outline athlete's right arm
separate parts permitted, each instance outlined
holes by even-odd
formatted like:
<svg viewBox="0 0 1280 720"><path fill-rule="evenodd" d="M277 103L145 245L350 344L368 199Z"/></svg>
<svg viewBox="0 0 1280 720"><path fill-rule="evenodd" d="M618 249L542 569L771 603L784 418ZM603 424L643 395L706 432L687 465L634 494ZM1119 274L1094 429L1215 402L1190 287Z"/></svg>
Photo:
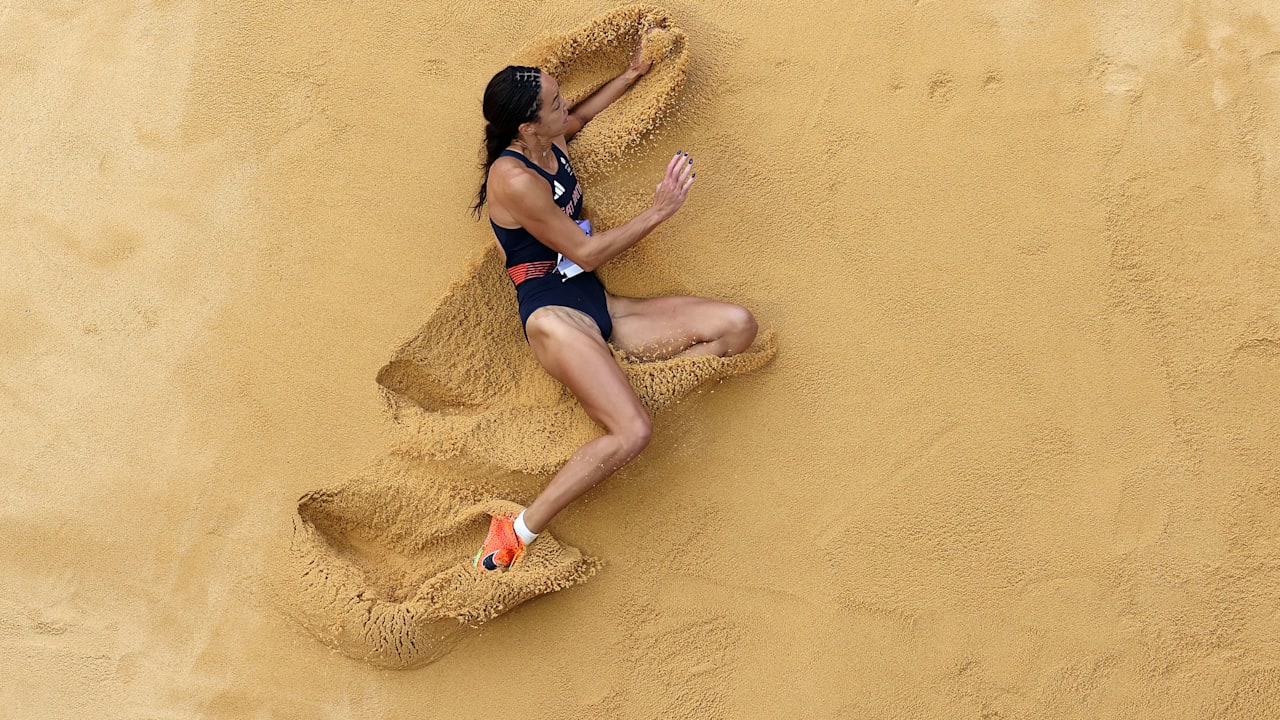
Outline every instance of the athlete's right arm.
<svg viewBox="0 0 1280 720"><path fill-rule="evenodd" d="M500 182L493 184L493 192L516 222L543 244L567 257L585 269L591 269L587 265L591 240L580 227L555 204L548 190L547 182L532 172L514 168L503 174Z"/></svg>
<svg viewBox="0 0 1280 720"><path fill-rule="evenodd" d="M684 156L678 154L669 164L663 181L658 185L654 203L627 223L588 237L583 230L556 205L546 189L546 181L532 173L513 169L494 188L500 195L504 205L522 227L545 245L557 251L587 271L594 270L636 243L678 210L682 206L692 182Z"/></svg>

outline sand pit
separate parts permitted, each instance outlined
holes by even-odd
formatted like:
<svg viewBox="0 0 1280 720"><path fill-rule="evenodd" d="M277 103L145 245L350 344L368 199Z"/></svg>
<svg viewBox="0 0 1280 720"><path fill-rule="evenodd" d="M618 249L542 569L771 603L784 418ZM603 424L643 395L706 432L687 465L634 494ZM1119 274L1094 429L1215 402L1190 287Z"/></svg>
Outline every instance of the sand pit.
<svg viewBox="0 0 1280 720"><path fill-rule="evenodd" d="M796 4L664 1L673 31L651 50L684 70L678 97L650 130L614 135L622 159L584 184L594 221L611 224L648 199L671 151L695 155L699 185L682 211L607 269L610 288L625 294L692 292L745 305L779 334L780 351L762 368L669 395L646 452L556 517L534 582L490 587L458 570L495 499L526 503L552 466L569 434L590 432L564 398L520 363L507 286L482 272L492 231L472 218L484 83L516 53L590 57L558 40L617 8L613 2L252 3L16 0L0 9L0 205L5 213L0 299L0 716L35 720L485 718L504 708L529 718L1089 719L1270 720L1280 716L1280 404L1280 5L1273 0L812 2ZM462 334L470 316L497 359L453 358L430 342L432 332ZM528 441L501 434L519 418L547 437L537 460L469 457ZM507 668L498 699L478 697L495 668ZM601 79L596 69L568 85L575 100ZM297 599L302 625L279 611L278 593ZM456 370L511 390L486 395ZM695 382L734 368L684 368ZM652 408L665 400L633 375Z"/></svg>
<svg viewBox="0 0 1280 720"><path fill-rule="evenodd" d="M515 312L515 298L495 244L490 244L449 289L418 334L400 348L377 376L393 419L408 429L396 450L339 487L309 493L300 500L289 560L282 570L280 607L322 640L351 657L394 668L416 667L439 659L468 632L521 602L584 581L601 563L561 545L549 534L540 537L512 573L484 573L471 566L471 557L487 529L488 511L519 510L539 489L526 478L494 488L493 469L545 475L556 471L575 449L602 433L564 386L545 373L528 350ZM570 104L621 72L637 41L651 26L661 28L645 36L645 53L653 55L654 68L624 96L571 141L570 149L586 188L618 158L634 151L678 99L688 58L684 37L665 12L651 5L625 6L519 54L511 63L539 66L558 77ZM764 334L749 351L729 358L702 357L643 362L614 353L643 403L652 414L668 408L702 385L759 368L772 359L775 349L771 334ZM660 262L650 257L632 284L649 279L649 296L671 286ZM458 462L470 474L438 475L412 457ZM614 202L613 211L634 217L644 207ZM587 192L586 217L600 218ZM621 271L606 265L605 280Z"/></svg>

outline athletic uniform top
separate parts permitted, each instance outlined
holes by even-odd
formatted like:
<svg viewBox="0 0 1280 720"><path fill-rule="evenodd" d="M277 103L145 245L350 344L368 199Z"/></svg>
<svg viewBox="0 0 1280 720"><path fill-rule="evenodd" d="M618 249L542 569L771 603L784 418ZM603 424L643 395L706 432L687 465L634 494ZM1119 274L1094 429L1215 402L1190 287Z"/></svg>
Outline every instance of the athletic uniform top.
<svg viewBox="0 0 1280 720"><path fill-rule="evenodd" d="M524 155L509 149L503 151L499 157L508 156L517 158L536 171L551 184L555 203L567 215L576 221L580 219L582 204L582 190L566 156L554 142L551 149L558 161L557 172L552 176ZM496 236L506 255L506 267L510 268L527 263L552 261L553 267L559 253L540 242L524 228L509 229L499 226L491 220ZM518 286L521 282L513 277Z"/></svg>
<svg viewBox="0 0 1280 720"><path fill-rule="evenodd" d="M607 292L593 271L585 271L571 277L565 276L556 271L559 253L538 240L524 228L509 229L499 226L491 219L491 225L506 256L506 269L516 289L522 325L527 323L529 316L539 308L550 305L573 308L586 314L595 322L606 341L612 336L613 323L608 311ZM582 191L565 153L553 143L552 150L558 162L557 172L551 175L523 155L510 149L504 150L499 157L508 155L519 159L549 182L555 204L569 217L578 222L582 209Z"/></svg>

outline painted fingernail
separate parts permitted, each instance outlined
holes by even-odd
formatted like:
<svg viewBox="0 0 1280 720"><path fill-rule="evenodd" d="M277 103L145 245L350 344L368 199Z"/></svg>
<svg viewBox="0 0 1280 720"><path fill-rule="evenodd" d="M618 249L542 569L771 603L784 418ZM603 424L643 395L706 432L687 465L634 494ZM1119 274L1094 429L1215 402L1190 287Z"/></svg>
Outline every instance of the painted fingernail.
<svg viewBox="0 0 1280 720"><path fill-rule="evenodd" d="M689 158L688 163L690 164L694 163L693 162L692 158Z"/></svg>
<svg viewBox="0 0 1280 720"><path fill-rule="evenodd" d="M683 152L682 150L678 150L677 153L677 155L679 155L683 154Z"/></svg>

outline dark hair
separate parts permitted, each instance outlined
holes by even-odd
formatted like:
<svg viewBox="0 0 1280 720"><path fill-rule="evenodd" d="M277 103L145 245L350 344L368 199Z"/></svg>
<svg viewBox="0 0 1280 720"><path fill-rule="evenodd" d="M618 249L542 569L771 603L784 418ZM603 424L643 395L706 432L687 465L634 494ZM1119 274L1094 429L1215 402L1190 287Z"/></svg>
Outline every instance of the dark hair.
<svg viewBox="0 0 1280 720"><path fill-rule="evenodd" d="M537 120L541 109L541 71L538 67L518 66L507 66L492 77L485 90L483 101L483 115L487 122L485 129L485 160L480 166L483 170L483 177L476 201L471 207L472 213L478 221L487 198L487 181L490 168L501 153L519 135L519 126L524 123Z"/></svg>

